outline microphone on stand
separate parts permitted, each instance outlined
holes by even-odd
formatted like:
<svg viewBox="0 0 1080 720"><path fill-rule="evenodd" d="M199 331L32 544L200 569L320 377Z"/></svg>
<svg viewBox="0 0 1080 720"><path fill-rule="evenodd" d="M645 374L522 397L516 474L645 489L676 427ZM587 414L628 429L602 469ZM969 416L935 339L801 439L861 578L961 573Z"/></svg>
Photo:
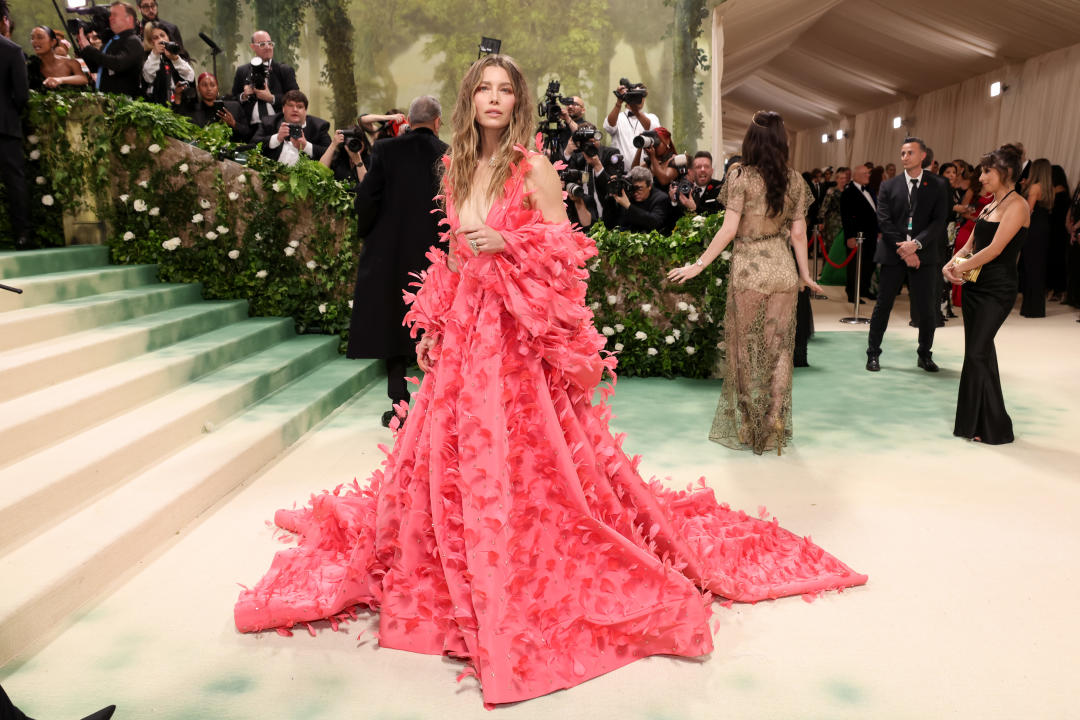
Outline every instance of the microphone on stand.
<svg viewBox="0 0 1080 720"><path fill-rule="evenodd" d="M215 79L217 78L217 71L216 62L217 56L223 52L221 48L205 33L200 31L198 35L210 48L212 56L213 72Z"/></svg>

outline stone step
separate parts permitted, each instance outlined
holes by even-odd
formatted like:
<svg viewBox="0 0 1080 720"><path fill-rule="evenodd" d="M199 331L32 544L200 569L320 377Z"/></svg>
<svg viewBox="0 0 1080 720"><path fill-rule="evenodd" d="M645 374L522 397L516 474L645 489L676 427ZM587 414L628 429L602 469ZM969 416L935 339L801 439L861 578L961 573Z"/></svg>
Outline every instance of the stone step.
<svg viewBox="0 0 1080 720"><path fill-rule="evenodd" d="M0 467L175 389L203 375L295 335L293 322L287 318L253 318L217 329L160 349L0 403Z"/></svg>
<svg viewBox="0 0 1080 720"><path fill-rule="evenodd" d="M170 393L35 454L0 471L0 554L48 529L122 481L126 477L158 461L282 387L337 357L338 338L311 335L292 338L209 374Z"/></svg>
<svg viewBox="0 0 1080 720"><path fill-rule="evenodd" d="M5 278L4 284L23 289L22 295L0 290L0 312L4 312L146 285L157 282L157 265L132 265L102 267Z"/></svg>
<svg viewBox="0 0 1080 720"><path fill-rule="evenodd" d="M0 666L27 656L71 623L73 613L116 587L184 528L275 457L328 414L379 376L378 362L335 359L275 393L214 432L199 439L100 498L0 559L0 573L5 589L0 595ZM198 577L178 579L178 592L198 592Z"/></svg>
<svg viewBox="0 0 1080 720"><path fill-rule="evenodd" d="M93 245L76 246L26 251L0 251L0 279L21 277L104 266L109 263L109 250L107 246Z"/></svg>
<svg viewBox="0 0 1080 720"><path fill-rule="evenodd" d="M201 287L197 284L160 284L124 290L38 306L17 311L0 314L0 351L44 341L88 329L201 301Z"/></svg>
<svg viewBox="0 0 1080 720"><path fill-rule="evenodd" d="M0 397L12 398L172 344L247 318L246 301L218 301L188 305L0 353Z"/></svg>

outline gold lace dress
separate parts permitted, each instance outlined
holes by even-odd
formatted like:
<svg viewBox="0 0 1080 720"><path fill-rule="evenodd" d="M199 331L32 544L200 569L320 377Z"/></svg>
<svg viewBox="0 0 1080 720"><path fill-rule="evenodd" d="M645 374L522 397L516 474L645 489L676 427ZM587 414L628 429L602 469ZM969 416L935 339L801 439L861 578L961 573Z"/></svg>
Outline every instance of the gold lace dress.
<svg viewBox="0 0 1080 720"><path fill-rule="evenodd" d="M776 446L779 425L785 441L791 437L791 395L796 302L799 285L798 273L789 243L789 233L793 220L804 218L812 197L809 187L797 172L789 169L788 184L782 211L774 216L768 213L765 181L755 168L735 166L729 173L720 197L729 213L740 213L739 224L733 245L724 328L726 354L720 400L709 437L714 441L736 449L751 448L757 454Z"/></svg>

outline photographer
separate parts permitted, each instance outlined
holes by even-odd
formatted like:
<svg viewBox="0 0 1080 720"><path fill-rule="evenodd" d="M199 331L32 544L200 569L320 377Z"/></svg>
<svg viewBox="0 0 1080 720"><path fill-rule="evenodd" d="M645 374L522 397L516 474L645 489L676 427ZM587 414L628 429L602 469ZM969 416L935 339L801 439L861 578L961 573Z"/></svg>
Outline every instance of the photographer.
<svg viewBox="0 0 1080 720"><path fill-rule="evenodd" d="M621 191L614 199L615 206L611 223L605 214L605 225L632 232L644 232L663 229L667 221L670 204L668 197L653 185L652 176L648 169L639 166L631 169L627 175L630 185L630 196Z"/></svg>
<svg viewBox="0 0 1080 720"><path fill-rule="evenodd" d="M198 99L193 107L189 106L186 113L192 123L200 127L204 127L214 122L221 122L233 129L231 140L236 143L248 143L252 134L252 129L239 104L235 101L219 99L219 87L216 77L210 73L204 72L198 76L196 85Z"/></svg>
<svg viewBox="0 0 1080 720"><path fill-rule="evenodd" d="M370 160L371 144L359 120L357 124L345 130L338 130L334 133L330 146L318 161L333 171L335 179L352 184L354 190L367 174L367 165Z"/></svg>
<svg viewBox="0 0 1080 720"><path fill-rule="evenodd" d="M125 2L115 2L110 5L109 24L114 36L102 51L92 45L85 33L85 29L80 27L77 39L81 54L92 72L96 73L95 86L100 92L122 94L132 98L139 97L144 56L143 45L135 30L137 14L133 6Z"/></svg>
<svg viewBox="0 0 1080 720"><path fill-rule="evenodd" d="M262 151L264 156L290 166L294 165L298 162L301 152L311 158L322 156L332 142L329 133L329 121L307 114L308 99L300 90L292 90L284 94L282 112L266 119L260 125L252 142L263 142Z"/></svg>
<svg viewBox="0 0 1080 720"><path fill-rule="evenodd" d="M178 109L182 102L184 93L195 80L194 69L182 55L183 51L180 45L170 40L165 29L148 22L144 28L144 46L148 50L142 69L142 75L145 97L148 101Z"/></svg>
<svg viewBox="0 0 1080 720"><path fill-rule="evenodd" d="M138 0L138 7L142 16L141 24L144 28L147 23L152 23L156 26L165 30L168 36L169 40L183 47L184 45L182 36L178 27L174 24L164 20L159 17L157 0Z"/></svg>
<svg viewBox="0 0 1080 720"><path fill-rule="evenodd" d="M580 96L572 96L569 103L562 106L559 120L560 124L559 137L561 147L566 148L572 136L581 127L582 123L586 123L585 116L585 102Z"/></svg>
<svg viewBox="0 0 1080 720"><path fill-rule="evenodd" d="M700 151L695 154L689 171L686 176L670 186L669 195L672 204L676 211L676 219L687 213L698 215L715 214L724 208L718 198L722 183L713 176L712 155L707 151Z"/></svg>
<svg viewBox="0 0 1080 720"><path fill-rule="evenodd" d="M604 122L604 130L612 136L612 143L624 160L625 169L629 171L633 166L633 158L635 154L633 139L644 132L659 126L660 122L655 114L644 112L644 102L647 95L647 89L642 83L633 84L623 78L615 91L616 101ZM624 103L627 109L623 112Z"/></svg>
<svg viewBox="0 0 1080 720"><path fill-rule="evenodd" d="M583 120L568 139L563 155L569 174L565 171L560 174L564 182L564 189L568 194L566 201L568 214L572 222L576 222L584 228L588 228L604 215L604 200L608 194L608 173L605 168L618 159L617 149L600 145L601 134L594 125ZM580 173L588 173L587 182L580 182ZM577 192L578 188L572 186L579 186L583 192Z"/></svg>
<svg viewBox="0 0 1080 720"><path fill-rule="evenodd" d="M293 90L299 90L294 69L287 65L273 62L274 44L268 32L260 30L253 33L250 46L255 56L250 63L239 66L235 73L231 96L239 101L253 127L257 127L265 120L282 111L285 94Z"/></svg>
<svg viewBox="0 0 1080 720"><path fill-rule="evenodd" d="M357 122L366 132L376 134L375 140L396 137L408 129L408 124L405 114L393 107L384 114L362 114Z"/></svg>
<svg viewBox="0 0 1080 720"><path fill-rule="evenodd" d="M653 130L648 130L633 139L633 144L636 149L633 160L634 167L640 164L648 167L654 178L654 183L662 192L667 193L670 185L680 174L679 169L673 164L673 160L676 156L676 151L669 131L663 127L657 127Z"/></svg>

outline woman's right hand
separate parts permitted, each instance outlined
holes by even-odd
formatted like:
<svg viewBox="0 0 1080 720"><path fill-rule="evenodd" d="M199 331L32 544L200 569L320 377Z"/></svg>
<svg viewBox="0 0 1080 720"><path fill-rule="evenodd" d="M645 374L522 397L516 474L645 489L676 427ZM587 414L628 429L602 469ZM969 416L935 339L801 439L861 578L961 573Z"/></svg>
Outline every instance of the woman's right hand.
<svg viewBox="0 0 1080 720"><path fill-rule="evenodd" d="M435 340L431 334L425 333L418 343L416 350L417 362L420 368L423 372L428 373L432 371L434 366L434 362L431 353L435 346Z"/></svg>

